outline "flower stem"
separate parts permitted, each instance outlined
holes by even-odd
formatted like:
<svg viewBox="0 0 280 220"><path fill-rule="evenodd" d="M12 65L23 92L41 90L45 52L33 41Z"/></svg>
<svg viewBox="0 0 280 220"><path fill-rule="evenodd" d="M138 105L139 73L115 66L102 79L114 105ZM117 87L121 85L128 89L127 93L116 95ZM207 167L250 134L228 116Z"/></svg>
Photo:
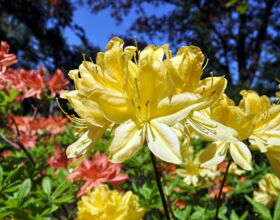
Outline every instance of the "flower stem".
<svg viewBox="0 0 280 220"><path fill-rule="evenodd" d="M160 195L162 203L164 210L165 215L167 220L170 220L169 212L167 203L165 199L165 197L161 183L160 176L160 174L156 163L156 159L152 152L150 150L150 156L152 161L153 167L154 172L157 185Z"/></svg>
<svg viewBox="0 0 280 220"><path fill-rule="evenodd" d="M165 177L163 173L162 168L161 169L161 175L163 182L165 190L165 193L166 197L169 210L171 215L174 220L178 220L178 219L175 215L173 211L171 202L168 191L167 183Z"/></svg>
<svg viewBox="0 0 280 220"><path fill-rule="evenodd" d="M219 220L218 219L219 209L221 205L221 201L222 191L227 177L230 165L231 165L232 160L230 159L228 162L226 169L221 185L218 196L217 200L216 211L215 219Z"/></svg>

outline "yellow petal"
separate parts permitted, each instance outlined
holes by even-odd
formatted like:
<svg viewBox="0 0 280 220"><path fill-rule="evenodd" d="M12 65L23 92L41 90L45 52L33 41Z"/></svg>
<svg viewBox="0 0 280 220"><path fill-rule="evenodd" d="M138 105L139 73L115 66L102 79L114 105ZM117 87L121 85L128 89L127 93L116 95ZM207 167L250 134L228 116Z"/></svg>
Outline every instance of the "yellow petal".
<svg viewBox="0 0 280 220"><path fill-rule="evenodd" d="M197 85L199 81L203 71L202 66L203 61L204 63L204 57L200 49L200 48L193 46L183 46L185 47L181 47L177 53L176 57L170 59L170 61L169 65L172 64L173 67L169 66L169 71L170 69L171 71L171 75L176 78L181 79L181 84L176 83L177 87L177 91L180 92L192 91Z"/></svg>
<svg viewBox="0 0 280 220"><path fill-rule="evenodd" d="M148 146L152 153L162 160L176 164L178 164L182 163L182 160L180 150L180 143L178 138L174 130L168 126L164 124L160 123L153 119L150 123L146 125L147 133L147 140Z"/></svg>
<svg viewBox="0 0 280 220"><path fill-rule="evenodd" d="M91 150L92 148L102 136L104 133L106 129L106 127L100 127L92 126L75 142L69 146L68 147L66 151L67 157L70 158L74 158L85 154Z"/></svg>
<svg viewBox="0 0 280 220"><path fill-rule="evenodd" d="M123 52L123 48L124 42L119 38L115 37L110 40L106 47L106 51L104 54L104 67L109 75L113 78L113 79L122 81L123 79L123 73L121 57Z"/></svg>
<svg viewBox="0 0 280 220"><path fill-rule="evenodd" d="M203 111L199 112L200 111L193 111L188 117L186 121L187 125L188 124L196 131L201 135L208 140L213 141L225 141L236 140L237 132L233 129L222 124L216 121L210 119L210 118L203 114Z"/></svg>
<svg viewBox="0 0 280 220"><path fill-rule="evenodd" d="M173 125L177 122L187 117L189 113L193 110L197 108L199 108L200 105L204 105L204 102L200 102L200 96L196 94L186 92L186 93L177 94L173 96L172 97L172 98L167 97L160 101L155 111L151 112L151 118L157 118L157 120L161 122L169 125Z"/></svg>
<svg viewBox="0 0 280 220"><path fill-rule="evenodd" d="M272 152L267 152L269 153L265 153L268 159L270 164L273 169L273 170L278 177L280 178L280 160L275 159L275 157L274 157Z"/></svg>
<svg viewBox="0 0 280 220"><path fill-rule="evenodd" d="M68 100L74 109L77 114L82 118L86 120L89 123L93 125L101 127L104 126L108 126L109 122L106 120L101 112L98 104L84 97L80 96L78 91L76 90L72 90L74 91L65 91L59 96Z"/></svg>
<svg viewBox="0 0 280 220"><path fill-rule="evenodd" d="M276 146L278 145L274 146L267 146L267 153L265 153L276 160L280 161L280 146Z"/></svg>
<svg viewBox="0 0 280 220"><path fill-rule="evenodd" d="M231 141L229 150L232 158L234 162L242 168L246 170L251 170L252 168L252 161L251 163L252 156L250 151L247 146L243 143L239 141L240 142L232 142Z"/></svg>
<svg viewBox="0 0 280 220"><path fill-rule="evenodd" d="M266 145L276 145L280 146L280 106L278 105L273 105L265 112L260 116L256 126L253 132L253 135L249 136L250 140L254 140L260 142L261 142Z"/></svg>
<svg viewBox="0 0 280 220"><path fill-rule="evenodd" d="M116 128L114 138L109 148L110 156L109 156L111 161L115 163L121 163L131 158L143 145L145 139L144 138L142 134L143 132L141 128L140 129L136 127L136 126L132 121L128 121L127 123L122 124Z"/></svg>
<svg viewBox="0 0 280 220"><path fill-rule="evenodd" d="M222 162L225 158L229 147L229 143L219 141L215 141L217 142L214 142L209 146L200 154L199 158L200 164L201 162L201 167L208 168L210 168L217 165Z"/></svg>
<svg viewBox="0 0 280 220"><path fill-rule="evenodd" d="M126 121L131 118L133 118L134 111L132 111L131 101L130 103L121 93L111 90L96 89L92 91L88 97L91 100L97 103L105 117L106 118L110 121L117 123L121 123Z"/></svg>
<svg viewBox="0 0 280 220"><path fill-rule="evenodd" d="M157 104L158 100L160 100L172 94L174 94L175 90L170 83L172 82L172 80L168 78L168 76L164 67L162 63L158 60L154 59L150 57L146 57L145 59L141 60L139 72L139 75L136 80L137 85L139 89L139 94L140 98L143 103L140 104L144 107L148 101L151 104Z"/></svg>

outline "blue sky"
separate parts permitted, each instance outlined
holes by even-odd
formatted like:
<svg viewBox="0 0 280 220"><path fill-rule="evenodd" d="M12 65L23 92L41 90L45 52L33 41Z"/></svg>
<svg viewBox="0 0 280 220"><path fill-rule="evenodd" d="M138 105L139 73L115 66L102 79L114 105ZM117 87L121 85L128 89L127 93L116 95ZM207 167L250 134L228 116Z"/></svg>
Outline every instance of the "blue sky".
<svg viewBox="0 0 280 220"><path fill-rule="evenodd" d="M113 33L115 36L122 35L128 35L128 31L131 24L137 16L133 11L127 16L125 17L123 22L119 26L117 23L111 16L109 10L102 11L97 14L93 14L87 6L81 6L83 7L78 7L74 14L74 22L78 24L79 26L83 27L86 33L87 37L93 45L99 46L103 50L108 42ZM79 45L80 43L79 39L75 35L70 29L67 29L65 33L70 44ZM172 10L172 6L168 5L163 5L156 9L157 16L168 13L168 11ZM155 7L151 5L147 4L143 4L145 10L147 15L153 14L155 11ZM147 43L158 44L156 45L167 43L160 40L154 39L152 43L146 38Z"/></svg>

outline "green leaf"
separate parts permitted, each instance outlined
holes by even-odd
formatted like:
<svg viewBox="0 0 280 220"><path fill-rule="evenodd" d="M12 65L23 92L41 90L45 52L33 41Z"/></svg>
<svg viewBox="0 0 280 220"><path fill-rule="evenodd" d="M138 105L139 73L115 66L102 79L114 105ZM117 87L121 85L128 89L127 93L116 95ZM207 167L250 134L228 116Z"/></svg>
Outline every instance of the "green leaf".
<svg viewBox="0 0 280 220"><path fill-rule="evenodd" d="M235 211L233 209L230 216L230 220L239 220L239 218Z"/></svg>
<svg viewBox="0 0 280 220"><path fill-rule="evenodd" d="M247 9L248 9L249 5L248 3L243 3L245 4L241 4L237 6L237 11L241 14L242 14L246 13Z"/></svg>
<svg viewBox="0 0 280 220"><path fill-rule="evenodd" d="M0 187L1 187L3 179L3 169L4 168L0 167Z"/></svg>
<svg viewBox="0 0 280 220"><path fill-rule="evenodd" d="M51 193L52 186L51 179L47 176L43 178L42 183L42 187L44 192L48 195L52 194Z"/></svg>
<svg viewBox="0 0 280 220"><path fill-rule="evenodd" d="M239 220L247 220L248 216L248 211L247 211L243 213Z"/></svg>
<svg viewBox="0 0 280 220"><path fill-rule="evenodd" d="M52 195L53 198L56 198L57 197L65 191L69 186L69 182L68 180L64 180L55 190Z"/></svg>
<svg viewBox="0 0 280 220"><path fill-rule="evenodd" d="M13 170L14 171L9 172L8 176L5 178L4 183L6 183L15 176L18 172L20 168L19 167Z"/></svg>
<svg viewBox="0 0 280 220"><path fill-rule="evenodd" d="M218 217L222 220L227 220L228 219L225 215L227 211L227 207L223 206L221 206L219 210Z"/></svg>
<svg viewBox="0 0 280 220"><path fill-rule="evenodd" d="M1 211L0 214L0 218L9 217L14 213L11 211Z"/></svg>
<svg viewBox="0 0 280 220"><path fill-rule="evenodd" d="M50 214L57 210L59 207L55 205L54 205L51 207L46 209L41 215L41 216L45 216Z"/></svg>
<svg viewBox="0 0 280 220"><path fill-rule="evenodd" d="M70 202L73 198L73 196L71 195L68 195L64 196L53 201L53 203L58 204L66 203Z"/></svg>
<svg viewBox="0 0 280 220"><path fill-rule="evenodd" d="M266 220L272 220L271 213L270 215L270 210L266 208L263 204L260 203L255 201L246 195L245 196L246 200L253 206L255 212L259 214L260 216L261 217Z"/></svg>
<svg viewBox="0 0 280 220"><path fill-rule="evenodd" d="M226 7L229 7L237 3L238 0L229 0L231 1L227 2Z"/></svg>
<svg viewBox="0 0 280 220"><path fill-rule="evenodd" d="M274 208L273 220L279 220L280 218L280 192L278 195L278 198Z"/></svg>
<svg viewBox="0 0 280 220"><path fill-rule="evenodd" d="M17 199L21 201L22 199L28 195L31 189L31 181L30 179L26 179L22 184L19 189L17 193Z"/></svg>

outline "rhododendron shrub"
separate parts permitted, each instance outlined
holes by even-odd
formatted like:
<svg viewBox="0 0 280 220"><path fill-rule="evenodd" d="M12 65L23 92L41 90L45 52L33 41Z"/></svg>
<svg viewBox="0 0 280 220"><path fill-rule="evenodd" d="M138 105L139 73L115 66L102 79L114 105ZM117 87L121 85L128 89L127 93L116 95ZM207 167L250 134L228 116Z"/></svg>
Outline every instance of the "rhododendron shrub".
<svg viewBox="0 0 280 220"><path fill-rule="evenodd" d="M108 44L104 52L98 53L96 61L84 59L78 68L69 72L69 80L60 68L50 73L43 65L31 70L20 68L14 68L17 58L7 42L1 42L0 57L0 219L96 219L110 220L165 219L237 219L278 219L280 199L279 195L280 155L280 122L279 91L272 98L251 90L243 90L238 104L231 99L229 94L225 94L227 82L223 76L203 76L207 62L200 48L193 46L183 46L174 55L167 45L159 46L150 45L141 50L136 46L124 46L124 41L115 37ZM56 8L58 1L48 1Z"/></svg>

